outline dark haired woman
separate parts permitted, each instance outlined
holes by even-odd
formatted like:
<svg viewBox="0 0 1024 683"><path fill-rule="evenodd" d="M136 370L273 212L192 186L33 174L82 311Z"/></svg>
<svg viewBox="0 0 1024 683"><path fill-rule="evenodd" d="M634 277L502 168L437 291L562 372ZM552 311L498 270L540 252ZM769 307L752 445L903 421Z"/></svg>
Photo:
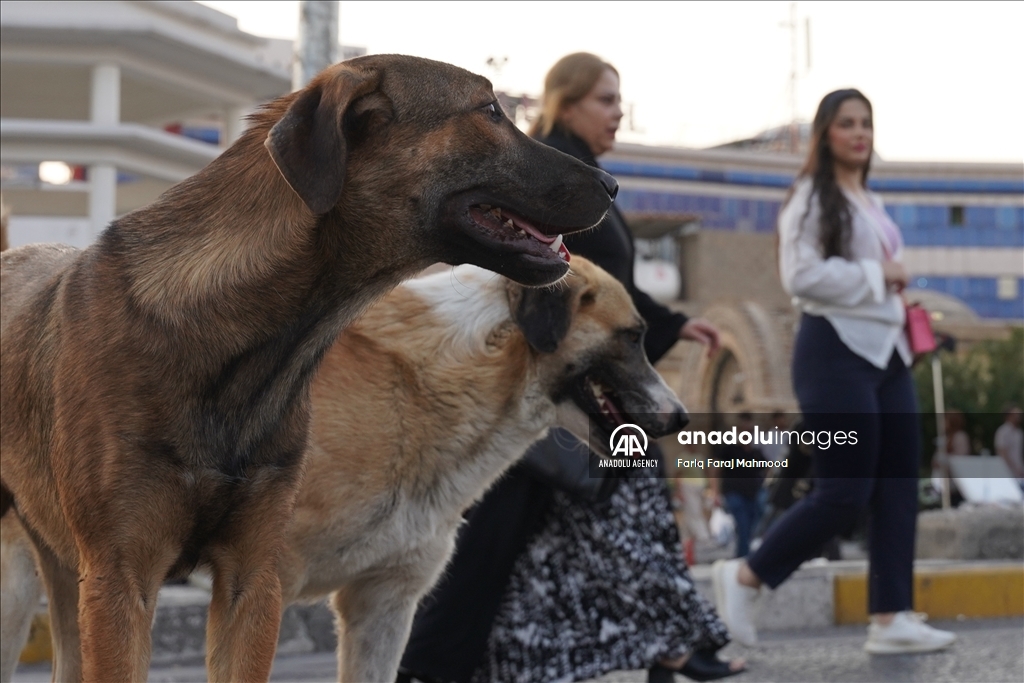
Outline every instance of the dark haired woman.
<svg viewBox="0 0 1024 683"><path fill-rule="evenodd" d="M456 551L446 576L422 603L401 666L411 679L447 681L521 681L531 683L592 679L614 670L648 669L651 683L671 681L675 670L694 680L713 680L741 672L744 662L718 660L716 652L730 640L721 621L697 589L684 562L668 490L658 478L623 479L607 501L583 500L534 478L522 467L515 467L489 491L472 512L458 538ZM546 76L543 111L530 134L547 144L596 167L596 157L612 149L621 114L618 71L591 53L576 53L560 59ZM570 252L592 259L624 284L649 327L643 345L654 362L682 338L718 347L718 332L708 321L688 318L657 303L633 285L633 237L615 206L600 227L585 234L565 237ZM577 449L580 443L568 432L560 432L534 446L550 457L554 449Z"/></svg>
<svg viewBox="0 0 1024 683"><path fill-rule="evenodd" d="M856 442L815 449L816 482L813 492L788 511L767 533L760 547L746 559L716 562L712 575L718 607L736 640L749 645L756 642L751 605L762 583L775 589L804 561L815 556L826 541L853 525L864 510L870 510L868 652L874 654L921 652L946 648L956 635L927 626L913 608L913 564L916 524L919 445L916 398L909 370L912 356L904 330L905 314L900 292L909 280L901 259L903 245L899 229L885 213L880 198L866 188L873 147L872 108L865 95L854 89L831 92L821 101L813 123L812 149L779 216L780 270L783 285L802 314L793 356L793 383L807 430L856 432Z"/></svg>

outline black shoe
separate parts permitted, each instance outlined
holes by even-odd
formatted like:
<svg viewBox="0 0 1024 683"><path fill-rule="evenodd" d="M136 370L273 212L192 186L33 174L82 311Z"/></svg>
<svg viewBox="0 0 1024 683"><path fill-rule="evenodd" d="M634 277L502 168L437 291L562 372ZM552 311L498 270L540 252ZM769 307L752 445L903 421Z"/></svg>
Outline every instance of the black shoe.
<svg viewBox="0 0 1024 683"><path fill-rule="evenodd" d="M674 673L679 673L692 680L700 682L716 680L744 672L745 668L734 670L730 668L730 662L719 659L713 650L698 650L693 652L682 667L676 671L657 663L649 669L647 679L648 683L674 683Z"/></svg>
<svg viewBox="0 0 1024 683"><path fill-rule="evenodd" d="M695 650L678 672L695 681L708 681L720 679L744 672L746 667L736 670L731 669L730 662L719 659L713 650Z"/></svg>
<svg viewBox="0 0 1024 683"><path fill-rule="evenodd" d="M396 683L441 683L434 678L421 674L417 674L401 669L400 669L396 677Z"/></svg>
<svg viewBox="0 0 1024 683"><path fill-rule="evenodd" d="M647 683L675 683L675 672L672 670L659 664L655 664L648 669Z"/></svg>

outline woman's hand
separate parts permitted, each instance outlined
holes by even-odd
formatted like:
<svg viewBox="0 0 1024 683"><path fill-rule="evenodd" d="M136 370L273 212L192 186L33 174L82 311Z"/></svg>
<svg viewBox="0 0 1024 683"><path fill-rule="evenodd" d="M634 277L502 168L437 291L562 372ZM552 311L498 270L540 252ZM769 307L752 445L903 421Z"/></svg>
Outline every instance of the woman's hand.
<svg viewBox="0 0 1024 683"><path fill-rule="evenodd" d="M708 357L712 356L716 353L720 346L719 333L716 327L704 318L690 318L682 327L679 334L680 339L696 341L708 347Z"/></svg>
<svg viewBox="0 0 1024 683"><path fill-rule="evenodd" d="M909 281L909 275L907 269L901 262L895 261L882 261L882 267L884 279L887 289L900 292L906 287Z"/></svg>

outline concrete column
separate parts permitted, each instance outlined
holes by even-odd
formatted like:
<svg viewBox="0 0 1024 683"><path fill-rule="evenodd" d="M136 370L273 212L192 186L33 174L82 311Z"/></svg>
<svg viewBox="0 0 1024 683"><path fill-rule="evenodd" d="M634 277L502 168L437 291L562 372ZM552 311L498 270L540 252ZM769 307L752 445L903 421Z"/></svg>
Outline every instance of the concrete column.
<svg viewBox="0 0 1024 683"><path fill-rule="evenodd" d="M120 121L120 88L121 82L119 65L112 63L101 63L93 66L90 108L92 124L101 125L117 125ZM98 236L116 216L117 174L116 167L110 164L92 164L89 168L89 216L93 237Z"/></svg>
<svg viewBox="0 0 1024 683"><path fill-rule="evenodd" d="M241 136L247 126L247 122L244 117L248 115L251 107L243 106L234 106L225 108L223 115L223 122L224 136L221 142L221 147L228 147Z"/></svg>
<svg viewBox="0 0 1024 683"><path fill-rule="evenodd" d="M328 66L338 61L339 0L303 0L300 4L300 17L293 64L292 90L298 90L307 84L315 75Z"/></svg>
<svg viewBox="0 0 1024 683"><path fill-rule="evenodd" d="M120 91L121 82L119 65L112 63L99 63L93 67L92 74L91 103L91 121L96 124L116 125L120 120Z"/></svg>
<svg viewBox="0 0 1024 683"><path fill-rule="evenodd" d="M116 216L117 171L115 166L108 164L92 164L89 168L89 215L93 236L99 235Z"/></svg>

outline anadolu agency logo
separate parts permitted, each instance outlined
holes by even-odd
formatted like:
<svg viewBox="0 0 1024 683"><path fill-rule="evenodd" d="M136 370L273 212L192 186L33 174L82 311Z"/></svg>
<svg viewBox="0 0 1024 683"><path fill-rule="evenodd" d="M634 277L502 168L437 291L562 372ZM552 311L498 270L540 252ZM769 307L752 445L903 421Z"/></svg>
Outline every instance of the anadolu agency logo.
<svg viewBox="0 0 1024 683"><path fill-rule="evenodd" d="M645 432L635 424L622 424L615 428L609 439L610 452L612 457L619 455L627 457L645 457L648 446L648 438ZM640 440L637 435L642 438L642 447L640 444Z"/></svg>
<svg viewBox="0 0 1024 683"><path fill-rule="evenodd" d="M626 468L649 467L658 467L657 459L645 459L649 443L648 438L644 430L634 424L625 423L620 425L613 430L609 438L610 458L599 459L598 468L604 468L621 467Z"/></svg>

